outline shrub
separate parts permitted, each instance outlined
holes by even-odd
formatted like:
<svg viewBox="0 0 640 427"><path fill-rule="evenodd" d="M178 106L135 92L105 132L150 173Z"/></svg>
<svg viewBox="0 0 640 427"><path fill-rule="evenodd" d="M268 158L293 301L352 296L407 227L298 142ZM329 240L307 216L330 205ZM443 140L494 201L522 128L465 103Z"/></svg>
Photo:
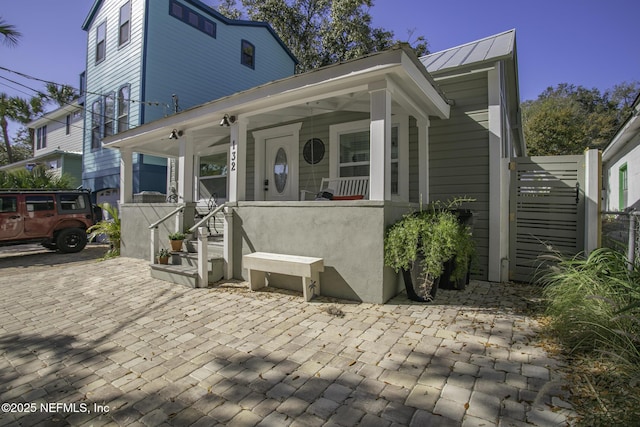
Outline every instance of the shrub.
<svg viewBox="0 0 640 427"><path fill-rule="evenodd" d="M547 313L551 316L551 326L561 340L571 351L585 354L598 353L609 358L614 357L635 371L640 373L640 292L640 268L629 263L625 255L607 248L602 248L594 251L585 259L576 258L562 259L542 277L542 282L545 286L544 294L548 301Z"/></svg>

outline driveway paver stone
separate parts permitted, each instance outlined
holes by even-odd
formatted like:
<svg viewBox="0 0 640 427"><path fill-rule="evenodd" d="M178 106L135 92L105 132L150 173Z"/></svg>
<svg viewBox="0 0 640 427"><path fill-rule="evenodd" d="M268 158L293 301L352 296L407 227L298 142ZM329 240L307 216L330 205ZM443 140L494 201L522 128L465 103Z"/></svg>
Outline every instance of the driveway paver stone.
<svg viewBox="0 0 640 427"><path fill-rule="evenodd" d="M229 282L205 289L192 289L150 278L147 261L125 258L96 262L106 248L90 245L79 254L61 254L38 250L0 249L0 395L0 426L61 425L159 425L316 426L348 425L380 426L571 425L574 415L557 369L563 362L548 355L536 340L537 324L527 311L534 295L530 286L472 281L464 291L439 290L435 303L418 304L400 295L384 305L362 304L321 297L306 304L298 293L270 288L251 293L243 282Z"/></svg>

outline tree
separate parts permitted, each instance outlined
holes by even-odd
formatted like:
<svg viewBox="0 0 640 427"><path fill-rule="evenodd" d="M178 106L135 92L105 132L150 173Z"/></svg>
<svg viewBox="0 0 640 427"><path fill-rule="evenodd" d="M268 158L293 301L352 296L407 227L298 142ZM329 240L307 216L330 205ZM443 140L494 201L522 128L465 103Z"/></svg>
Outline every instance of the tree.
<svg viewBox="0 0 640 427"><path fill-rule="evenodd" d="M43 94L42 96L49 101L53 101L60 107L68 105L72 103L79 98L79 94L77 93L76 89L68 85L58 85L54 83L50 82L46 84L47 94Z"/></svg>
<svg viewBox="0 0 640 427"><path fill-rule="evenodd" d="M59 175L53 174L43 166L41 165L30 170L23 169L11 172L0 171L0 188L11 189L66 189L71 188L71 179L65 175Z"/></svg>
<svg viewBox="0 0 640 427"><path fill-rule="evenodd" d="M5 146L5 150L8 164L13 162L13 158L10 141L8 133L8 120L11 116L11 98L5 93L0 93L0 128L4 142Z"/></svg>
<svg viewBox="0 0 640 427"><path fill-rule="evenodd" d="M2 41L5 45L12 46L10 47L17 45L18 41L22 34L12 25L7 24L0 16L0 36L2 36Z"/></svg>
<svg viewBox="0 0 640 427"><path fill-rule="evenodd" d="M237 7L236 0L220 0L218 10L226 16L236 19L242 16L244 11L251 20L268 22L284 43L299 61L297 72L305 72L326 65L360 57L364 55L386 49L396 43L393 32L378 28L373 28L369 10L373 5L373 0L242 0L242 10ZM417 38L415 50L419 56L427 52L427 44L423 36Z"/></svg>
<svg viewBox="0 0 640 427"><path fill-rule="evenodd" d="M621 113L625 99L630 98L631 84L621 85L612 91L605 91L603 95L598 89L587 89L581 86L562 83L555 87L549 87L533 101L527 101L522 104L523 130L529 155L551 155L580 154L587 148L603 148L614 134L623 119ZM616 94L615 100L611 94Z"/></svg>

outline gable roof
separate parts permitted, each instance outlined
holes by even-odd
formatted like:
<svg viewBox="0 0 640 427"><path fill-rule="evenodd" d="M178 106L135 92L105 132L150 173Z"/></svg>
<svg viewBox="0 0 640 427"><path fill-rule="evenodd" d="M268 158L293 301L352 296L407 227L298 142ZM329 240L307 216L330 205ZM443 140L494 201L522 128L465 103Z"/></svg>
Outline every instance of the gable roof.
<svg viewBox="0 0 640 427"><path fill-rule="evenodd" d="M421 60L430 73L434 73L448 69L461 67L486 62L492 62L497 60L513 58L515 54L515 28L508 31L462 45L438 52L421 57Z"/></svg>
<svg viewBox="0 0 640 427"><path fill-rule="evenodd" d="M211 7L198 0L181 0L186 3L214 17L218 20L227 25L234 26L262 27L268 30L274 38L291 58L296 65L300 62L297 59L273 29L269 23L260 21L238 20L231 19L226 17ZM87 17L82 25L83 31L87 32L100 8L104 2L104 0L94 0L94 3L91 8Z"/></svg>
<svg viewBox="0 0 640 427"><path fill-rule="evenodd" d="M632 109L630 114L611 140L602 153L602 161L606 162L610 160L630 141L640 133L640 93L636 98L632 106Z"/></svg>

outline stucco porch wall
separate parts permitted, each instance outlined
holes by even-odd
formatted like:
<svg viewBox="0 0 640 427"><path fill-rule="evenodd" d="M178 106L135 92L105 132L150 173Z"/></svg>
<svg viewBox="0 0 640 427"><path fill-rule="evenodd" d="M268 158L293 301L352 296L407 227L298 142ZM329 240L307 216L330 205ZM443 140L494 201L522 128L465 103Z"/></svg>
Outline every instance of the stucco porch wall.
<svg viewBox="0 0 640 427"><path fill-rule="evenodd" d="M413 208L407 203L372 201L310 201L306 202L239 202L233 209L233 229L234 277L247 279L247 272L241 264L242 255L258 251L324 258L325 270L320 277L322 295L364 302L382 304L399 292L399 276L390 268L384 266L384 234L387 227ZM279 286L296 290L301 290L299 278L273 275L272 280Z"/></svg>
<svg viewBox="0 0 640 427"><path fill-rule="evenodd" d="M127 257L143 259L150 259L150 240L151 230L148 229L149 226L175 210L179 205L172 203L128 203L120 205L121 233L122 238L121 247L121 255ZM159 226L159 248L170 248L168 234L175 232L176 220L174 216ZM194 224L195 203L187 203L183 212L183 228Z"/></svg>

